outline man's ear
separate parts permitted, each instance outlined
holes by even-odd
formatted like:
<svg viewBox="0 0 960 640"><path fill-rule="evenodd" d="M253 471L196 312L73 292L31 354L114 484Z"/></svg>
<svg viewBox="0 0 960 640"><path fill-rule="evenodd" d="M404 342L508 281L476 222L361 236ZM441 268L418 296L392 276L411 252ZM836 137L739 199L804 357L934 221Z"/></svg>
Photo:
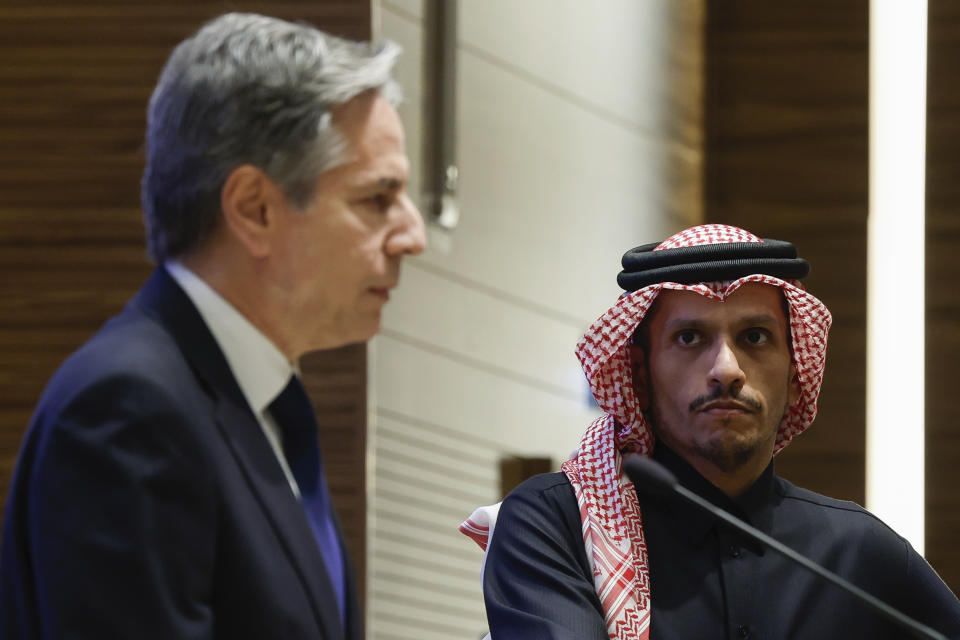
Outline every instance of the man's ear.
<svg viewBox="0 0 960 640"><path fill-rule="evenodd" d="M632 344L629 345L630 352L632 383L632 387L639 404L640 411L647 411L650 405L649 390L649 386L646 362L646 356L642 347Z"/></svg>
<svg viewBox="0 0 960 640"><path fill-rule="evenodd" d="M800 383L795 363L790 365L790 379L788 385L788 409L796 405L801 396L801 390Z"/></svg>
<svg viewBox="0 0 960 640"><path fill-rule="evenodd" d="M221 206L225 227L246 249L253 258L263 258L270 254L271 236L277 225L277 217L286 201L279 187L260 169L251 165L242 165L232 170L227 177L221 190Z"/></svg>

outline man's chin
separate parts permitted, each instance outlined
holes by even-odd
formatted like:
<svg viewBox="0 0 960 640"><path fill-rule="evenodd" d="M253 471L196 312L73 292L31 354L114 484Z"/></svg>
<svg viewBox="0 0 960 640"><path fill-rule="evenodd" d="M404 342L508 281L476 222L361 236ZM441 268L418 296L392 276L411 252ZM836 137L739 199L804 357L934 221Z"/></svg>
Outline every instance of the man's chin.
<svg viewBox="0 0 960 640"><path fill-rule="evenodd" d="M725 473L734 473L752 461L768 448L768 439L761 437L755 433L744 433L732 430L726 430L716 434L716 437L697 447L697 454Z"/></svg>
<svg viewBox="0 0 960 640"><path fill-rule="evenodd" d="M381 325L381 317L379 311L375 314L370 314L356 319L355 323L344 332L345 338L345 344L351 344L367 342L375 336L380 331Z"/></svg>
<svg viewBox="0 0 960 640"><path fill-rule="evenodd" d="M351 324L332 329L321 335L316 335L308 352L332 350L354 344L367 342L379 332L380 326L380 318L378 313L375 318L355 318Z"/></svg>

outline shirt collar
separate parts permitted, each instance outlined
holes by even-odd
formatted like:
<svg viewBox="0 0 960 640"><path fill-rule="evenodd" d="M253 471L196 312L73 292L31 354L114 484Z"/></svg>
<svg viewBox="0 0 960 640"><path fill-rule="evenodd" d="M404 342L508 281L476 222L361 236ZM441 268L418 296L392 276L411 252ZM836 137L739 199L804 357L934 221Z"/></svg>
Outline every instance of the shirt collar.
<svg viewBox="0 0 960 640"><path fill-rule="evenodd" d="M202 279L178 261L168 260L163 266L185 292L195 306L220 347L244 395L254 412L259 415L266 410L269 404L284 388L291 375L298 373L296 365L291 363L270 339L259 330L241 313Z"/></svg>
<svg viewBox="0 0 960 640"><path fill-rule="evenodd" d="M755 483L736 499L732 499L707 480L680 456L660 441L656 441L652 457L674 474L681 485L705 499L761 530L768 531L772 523L773 509L778 499L775 489L774 465L772 460ZM692 542L700 542L714 527L716 520L713 516L678 498L668 497L658 500L659 506L676 527L678 534L686 537Z"/></svg>

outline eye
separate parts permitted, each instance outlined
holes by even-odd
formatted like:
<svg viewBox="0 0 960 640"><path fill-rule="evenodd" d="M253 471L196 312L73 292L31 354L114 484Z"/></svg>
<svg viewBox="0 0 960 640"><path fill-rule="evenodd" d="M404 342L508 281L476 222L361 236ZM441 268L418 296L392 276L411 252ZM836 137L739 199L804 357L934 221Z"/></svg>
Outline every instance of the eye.
<svg viewBox="0 0 960 640"><path fill-rule="evenodd" d="M674 340L679 344L683 346L691 346L699 343L701 339L700 335L697 331L691 330L680 330L674 336Z"/></svg>
<svg viewBox="0 0 960 640"><path fill-rule="evenodd" d="M749 344L755 346L759 346L767 343L770 338L770 334L766 329L758 328L750 328L743 332L743 339Z"/></svg>
<svg viewBox="0 0 960 640"><path fill-rule="evenodd" d="M388 194L382 193L378 193L359 200L361 205L383 212L390 208L392 199Z"/></svg>

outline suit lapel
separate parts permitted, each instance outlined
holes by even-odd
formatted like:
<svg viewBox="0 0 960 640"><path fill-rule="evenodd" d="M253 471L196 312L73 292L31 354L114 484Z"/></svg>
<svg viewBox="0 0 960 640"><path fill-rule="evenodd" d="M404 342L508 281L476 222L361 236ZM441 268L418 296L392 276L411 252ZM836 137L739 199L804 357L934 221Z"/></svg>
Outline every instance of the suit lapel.
<svg viewBox="0 0 960 640"><path fill-rule="evenodd" d="M269 443L258 421L251 411L220 349L199 313L187 296L163 268L157 268L132 304L138 306L168 328L198 376L216 402L216 421L218 429L233 453L251 489L272 525L313 604L315 616L325 638L332 639L344 638L334 591L325 570L321 554L303 509L296 499Z"/></svg>
<svg viewBox="0 0 960 640"><path fill-rule="evenodd" d="M217 414L218 426L234 453L251 487L292 561L294 567L311 596L320 625L326 638L344 638L334 591L325 569L318 545L303 509L295 497L258 422L251 416L248 408L231 402L220 402Z"/></svg>

